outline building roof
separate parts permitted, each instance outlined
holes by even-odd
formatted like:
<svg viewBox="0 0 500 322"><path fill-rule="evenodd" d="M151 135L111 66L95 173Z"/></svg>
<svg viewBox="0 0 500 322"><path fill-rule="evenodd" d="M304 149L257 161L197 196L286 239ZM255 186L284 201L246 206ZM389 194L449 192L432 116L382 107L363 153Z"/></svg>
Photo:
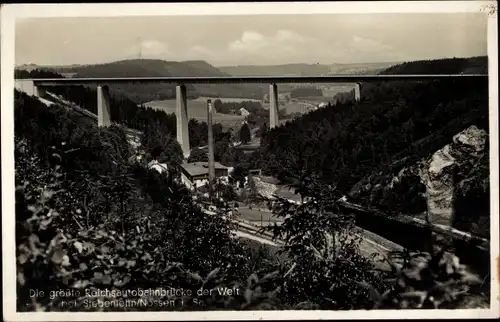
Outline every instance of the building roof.
<svg viewBox="0 0 500 322"><path fill-rule="evenodd" d="M187 163L181 164L181 167L191 176L197 176L201 175L208 174L208 162L194 162L192 163ZM228 170L228 167L226 167L218 162L215 162L215 169L218 170Z"/></svg>
<svg viewBox="0 0 500 322"><path fill-rule="evenodd" d="M165 172L163 171L168 171L168 165L165 163L160 163L156 160L152 160L152 161L148 163L148 169L153 169L159 172L160 173Z"/></svg>

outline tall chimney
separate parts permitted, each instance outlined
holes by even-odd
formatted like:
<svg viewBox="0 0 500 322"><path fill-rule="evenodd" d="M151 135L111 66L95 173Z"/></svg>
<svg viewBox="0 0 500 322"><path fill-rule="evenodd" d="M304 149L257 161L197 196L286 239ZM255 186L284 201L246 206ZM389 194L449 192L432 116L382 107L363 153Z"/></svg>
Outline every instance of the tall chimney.
<svg viewBox="0 0 500 322"><path fill-rule="evenodd" d="M215 179L215 175L214 152L213 140L212 117L212 109L213 109L211 100L207 100L207 107L208 139L208 158L209 180L209 194L211 202L213 198L213 187Z"/></svg>

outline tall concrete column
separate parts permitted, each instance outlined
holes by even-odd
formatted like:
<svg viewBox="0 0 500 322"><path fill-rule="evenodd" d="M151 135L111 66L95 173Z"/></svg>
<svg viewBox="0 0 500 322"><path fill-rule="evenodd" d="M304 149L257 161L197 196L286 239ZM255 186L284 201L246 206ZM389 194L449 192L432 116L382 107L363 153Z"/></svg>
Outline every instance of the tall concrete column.
<svg viewBox="0 0 500 322"><path fill-rule="evenodd" d="M176 87L176 116L177 136L177 140L181 146L185 159L189 157L190 151L189 135L188 126L187 101L187 94L185 85L180 85Z"/></svg>
<svg viewBox="0 0 500 322"><path fill-rule="evenodd" d="M46 96L46 89L44 87L33 85L33 94L34 96L42 98Z"/></svg>
<svg viewBox="0 0 500 322"><path fill-rule="evenodd" d="M361 88L360 90L361 85L358 83L356 83L355 86L354 91L355 89L355 101L358 102L360 101L361 97L361 92L360 94Z"/></svg>
<svg viewBox="0 0 500 322"><path fill-rule="evenodd" d="M274 84L270 84L269 89L269 101L270 129L272 129L277 126L278 126L279 119L278 112L279 107L278 96L278 91L277 86L274 82Z"/></svg>
<svg viewBox="0 0 500 322"><path fill-rule="evenodd" d="M208 142L208 158L209 180L209 196L212 201L213 195L213 186L215 182L214 148L213 141L213 132L212 125L213 108L211 100L207 100L207 108Z"/></svg>
<svg viewBox="0 0 500 322"><path fill-rule="evenodd" d="M110 126L111 124L110 105L110 101L109 86L97 86L97 100L98 126Z"/></svg>

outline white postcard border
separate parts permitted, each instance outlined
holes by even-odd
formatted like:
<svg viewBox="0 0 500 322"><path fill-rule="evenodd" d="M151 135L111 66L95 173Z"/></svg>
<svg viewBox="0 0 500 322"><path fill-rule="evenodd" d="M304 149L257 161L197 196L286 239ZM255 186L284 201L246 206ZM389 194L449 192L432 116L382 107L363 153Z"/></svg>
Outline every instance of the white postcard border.
<svg viewBox="0 0 500 322"><path fill-rule="evenodd" d="M450 318L477 318L498 317L500 298L499 288L500 268L498 233L499 222L498 121L498 56L497 7L495 1L412 1L370 2L343 2L234 3L106 4L9 4L1 6L1 100L2 104L1 115L2 184L3 282L3 308L4 318L8 321L122 321L167 320L224 320L271 319L275 320L296 319L353 319ZM246 311L176 312L84 313L16 313L16 281L14 199L13 114L14 46L15 20L20 19L41 17L101 17L181 15L294 14L365 13L442 13L477 12L483 11L489 15L488 24L488 46L489 68L490 112L489 119L490 127L491 221L491 307L487 310L433 310L343 311Z"/></svg>

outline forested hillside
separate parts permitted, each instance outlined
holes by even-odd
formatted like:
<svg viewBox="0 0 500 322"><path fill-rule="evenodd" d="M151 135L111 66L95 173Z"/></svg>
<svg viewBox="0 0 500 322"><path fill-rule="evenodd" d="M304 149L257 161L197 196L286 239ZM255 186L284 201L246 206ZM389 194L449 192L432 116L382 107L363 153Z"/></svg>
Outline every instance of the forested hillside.
<svg viewBox="0 0 500 322"><path fill-rule="evenodd" d="M488 132L488 91L487 80L448 79L450 80L411 82L397 82L361 85L361 102L354 102L352 97L346 96L331 107L311 112L267 133L263 138L261 149L254 157L256 164L260 165L265 173L276 175L285 183L317 179L324 184L335 185L341 193L346 194L361 180L370 175L383 177L389 174L396 174L401 170L430 155L452 141L453 136L473 125ZM384 74L457 73L485 71L487 59L479 58L415 62L398 65L383 72ZM417 213L426 209L422 197L422 186L416 182L402 182L399 192L390 196L379 196L371 205L392 213ZM488 201L489 191L483 184L474 185L477 189L470 195L483 195ZM474 180L482 182L489 172L479 171ZM369 195L355 201L365 204ZM485 203L483 197L477 197L475 203ZM489 209L485 209L481 216L489 216Z"/></svg>
<svg viewBox="0 0 500 322"><path fill-rule="evenodd" d="M477 56L479 57L465 58L442 59L410 62L394 65L379 73L383 75L400 74L488 74L488 59L484 56Z"/></svg>

